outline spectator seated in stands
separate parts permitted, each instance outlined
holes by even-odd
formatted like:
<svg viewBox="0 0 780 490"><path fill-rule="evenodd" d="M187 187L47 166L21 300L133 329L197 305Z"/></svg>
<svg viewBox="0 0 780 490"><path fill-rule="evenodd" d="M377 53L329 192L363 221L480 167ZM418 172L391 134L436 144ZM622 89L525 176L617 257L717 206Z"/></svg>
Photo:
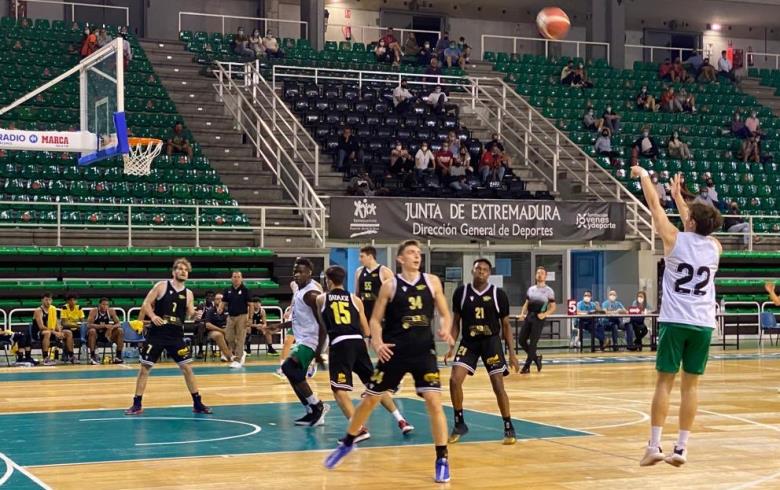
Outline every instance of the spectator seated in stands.
<svg viewBox="0 0 780 490"><path fill-rule="evenodd" d="M610 134L617 134L620 130L620 121L621 117L616 113L609 104L602 115L602 128L605 127L610 130Z"/></svg>
<svg viewBox="0 0 780 490"><path fill-rule="evenodd" d="M682 112L683 108L681 102L676 96L673 87L668 87L664 92L661 97L660 103L661 109L666 112Z"/></svg>
<svg viewBox="0 0 780 490"><path fill-rule="evenodd" d="M750 136L750 132L746 127L744 121L742 121L741 116L739 112L735 112L733 115L729 131L732 135L738 138L742 139L746 138Z"/></svg>
<svg viewBox="0 0 780 490"><path fill-rule="evenodd" d="M253 51L256 58L259 58L263 56L265 52L263 45L263 38L261 34L259 29L254 29L252 33L249 38L249 42L248 47Z"/></svg>
<svg viewBox="0 0 780 490"><path fill-rule="evenodd" d="M417 55L418 64L421 66L429 66L431 63L431 61L435 56L434 50L431 47L430 43L427 41L425 41L422 48L419 51Z"/></svg>
<svg viewBox="0 0 780 490"><path fill-rule="evenodd" d="M682 108L683 111L686 112L696 113L697 112L695 100L695 97L684 88L683 88L676 94L676 98Z"/></svg>
<svg viewBox="0 0 780 490"><path fill-rule="evenodd" d="M394 89L392 95L394 107L398 113L404 114L410 109L417 99L408 88L408 81L402 78L400 85Z"/></svg>
<svg viewBox="0 0 780 490"><path fill-rule="evenodd" d="M727 53L724 49L721 53L721 57L718 61L717 66L717 76L725 78L736 83L736 75L732 64L727 57Z"/></svg>
<svg viewBox="0 0 780 490"><path fill-rule="evenodd" d="M458 146L458 149L456 153L454 153L454 159L463 166L468 168L466 170L470 172L474 170L471 165L472 158L468 147L464 144Z"/></svg>
<svg viewBox="0 0 780 490"><path fill-rule="evenodd" d="M491 139L485 146L486 153L492 151L494 147L497 147L501 156L507 163L509 166L509 158L505 151L504 145L501 142L498 133L494 133L491 135Z"/></svg>
<svg viewBox="0 0 780 490"><path fill-rule="evenodd" d="M113 38L110 36L105 28L100 28L97 33L96 42L98 48L105 46L111 42Z"/></svg>
<svg viewBox="0 0 780 490"><path fill-rule="evenodd" d="M630 317L628 322L623 327L626 331L626 338L629 351L642 351L642 339L648 334L648 329L646 325L644 316ZM652 307L646 302L646 293L643 291L638 291L636 297L631 306L638 309L640 314L647 314L652 312ZM634 338L633 345L628 341L628 332L632 332Z"/></svg>
<svg viewBox="0 0 780 490"><path fill-rule="evenodd" d="M709 58L705 58L703 63L699 71L698 81L706 83L714 82L716 79L716 71L715 67L711 65Z"/></svg>
<svg viewBox="0 0 780 490"><path fill-rule="evenodd" d="M661 80L672 81L672 75L673 65L667 57L659 66L659 70L658 75Z"/></svg>
<svg viewBox="0 0 780 490"><path fill-rule="evenodd" d="M592 291L586 290L583 295L583 299L576 303L576 315L585 317L576 320L575 323L578 329L582 332L588 332L598 340L599 349L604 352L604 342L605 338L603 325L595 318L587 316L600 311L600 305L592 299ZM574 347L579 346L579 339L575 337L576 333L575 330L572 330L572 337L570 341L570 347Z"/></svg>
<svg viewBox="0 0 780 490"><path fill-rule="evenodd" d="M480 176L483 184L488 186L492 183L500 183L503 179L509 165L507 160L503 154L499 145L495 144L485 151L480 162L479 169Z"/></svg>
<svg viewBox="0 0 780 490"><path fill-rule="evenodd" d="M603 325L605 330L611 330L611 341L613 351L618 351L618 331L625 327L621 324L620 318L616 317L604 317L599 320ZM601 306L604 312L612 314L625 314L627 311L624 306L617 298L617 294L614 289L610 289L608 293L608 299L603 302ZM633 341L633 333L631 329L626 329L626 345L632 345Z"/></svg>
<svg viewBox="0 0 780 490"><path fill-rule="evenodd" d="M670 209L673 207L673 201L665 185L659 181L657 173L652 173L651 180L654 185L659 198L660 203L662 207Z"/></svg>
<svg viewBox="0 0 780 490"><path fill-rule="evenodd" d="M472 191L471 177L472 169L470 166L470 158L465 147L461 147L461 152L454 159L452 165L449 170L449 187L456 191Z"/></svg>
<svg viewBox="0 0 780 490"><path fill-rule="evenodd" d="M442 37L438 39L437 44L436 42L435 48L434 55L438 58L443 62L444 51L448 48L450 43L448 31L444 31Z"/></svg>
<svg viewBox="0 0 780 490"><path fill-rule="evenodd" d="M347 194L354 196L374 196L377 192L377 188L365 169L361 168L358 172L357 175L352 178L347 189Z"/></svg>
<svg viewBox="0 0 780 490"><path fill-rule="evenodd" d="M171 134L166 142L166 155L171 156L175 153L186 155L189 161L191 161L193 156L193 151L189 141L186 136L181 122L177 121L174 125Z"/></svg>
<svg viewBox="0 0 780 490"><path fill-rule="evenodd" d="M443 73L439 65L439 61L436 57L432 57L428 66L425 71L425 75L434 76L441 76Z"/></svg>
<svg viewBox="0 0 780 490"><path fill-rule="evenodd" d="M461 35L457 44L458 47L461 51L463 60L465 65L470 62L471 49L470 45L466 43L465 38Z"/></svg>
<svg viewBox="0 0 780 490"><path fill-rule="evenodd" d="M704 59L702 55L699 51L696 51L686 60L684 65L687 65L693 80L697 80L701 73L701 69L704 64Z"/></svg>
<svg viewBox="0 0 780 490"><path fill-rule="evenodd" d="M283 58L285 53L280 49L277 38L276 38L271 30L268 30L265 37L263 38L262 43L265 54L267 58Z"/></svg>
<svg viewBox="0 0 780 490"><path fill-rule="evenodd" d="M699 202L706 205L710 206L718 210L717 194L714 199L710 197L709 193L709 189L706 185L702 185L699 190L699 194L693 202Z"/></svg>
<svg viewBox="0 0 780 490"><path fill-rule="evenodd" d="M401 47L399 42L394 35L394 31L392 27L389 27L384 35L380 39L380 45L383 41L390 55L389 60L395 65L400 64L402 53Z"/></svg>
<svg viewBox="0 0 780 490"><path fill-rule="evenodd" d="M357 172L357 167L362 167L364 162L363 153L359 140L354 136L350 127L345 127L341 135L338 139L338 144L336 157L336 170L340 172L347 171L348 175Z"/></svg>
<svg viewBox="0 0 780 490"><path fill-rule="evenodd" d="M749 136L743 140L739 153L739 157L745 162L751 161L756 163L761 161L760 148L759 150L758 137L756 136Z"/></svg>
<svg viewBox="0 0 780 490"><path fill-rule="evenodd" d="M597 131L602 124L602 120L596 119L594 113L594 109L591 107L586 110L582 120L583 125L586 129L593 132Z"/></svg>
<svg viewBox="0 0 780 490"><path fill-rule="evenodd" d="M251 59L255 59L255 52L249 48L249 37L245 33L243 28L239 27L236 35L233 41L233 52L237 55L245 57Z"/></svg>
<svg viewBox="0 0 780 490"><path fill-rule="evenodd" d="M679 58L676 58L674 62L670 73L672 82L677 83L689 83L694 82L692 78L687 72Z"/></svg>
<svg viewBox="0 0 780 490"><path fill-rule="evenodd" d="M449 104L447 95L442 91L442 87L437 85L432 92L427 96L426 100L431 107L434 113L441 114L449 114L450 112L454 113L455 118L459 116L459 107L455 104Z"/></svg>
<svg viewBox="0 0 780 490"><path fill-rule="evenodd" d="M748 136L762 135L763 133L760 127L760 121L757 116L757 112L755 110L751 112L749 117L745 119L744 125Z"/></svg>
<svg viewBox="0 0 780 490"><path fill-rule="evenodd" d="M688 145L679 138L679 134L676 130L669 139L667 145L667 151L669 156L673 158L685 160L691 159L692 155Z"/></svg>
<svg viewBox="0 0 780 490"><path fill-rule="evenodd" d="M387 46L385 42L384 38L380 39L375 48L374 51L375 58L377 63L391 63L393 58L392 52Z"/></svg>
<svg viewBox="0 0 780 490"><path fill-rule="evenodd" d="M574 72L574 79L571 86L586 88L592 88L594 83L588 78L587 73L582 62L576 68Z"/></svg>
<svg viewBox="0 0 780 490"><path fill-rule="evenodd" d="M749 244L751 231L750 224L743 219L740 215L740 211L738 203L736 201L732 201L724 219L723 227L727 233L743 233L743 244L747 247ZM754 237L754 242L758 243L760 240L760 236Z"/></svg>
<svg viewBox="0 0 780 490"><path fill-rule="evenodd" d="M454 65L452 64L457 64L461 69L465 69L465 60L462 52L455 41L451 41L448 47L444 51L444 61L449 69Z"/></svg>
<svg viewBox="0 0 780 490"><path fill-rule="evenodd" d="M461 143L455 131L449 131L447 135L447 139L446 141L449 147L449 150L454 154L452 155L457 156L459 152L461 147Z"/></svg>
<svg viewBox="0 0 780 490"><path fill-rule="evenodd" d="M97 28L91 31L89 27L85 27L85 36L82 44L80 53L82 58L86 58L97 50Z"/></svg>
<svg viewBox="0 0 780 490"><path fill-rule="evenodd" d="M654 159L658 154L659 148L654 138L651 136L648 128L644 128L642 134L632 145L632 149L635 149L638 157L642 157Z"/></svg>
<svg viewBox="0 0 780 490"><path fill-rule="evenodd" d="M716 209L720 209L721 203L720 205L719 197L718 193L714 186L714 181L708 172L705 176L705 180L704 184L707 191L707 199L711 201L713 205Z"/></svg>
<svg viewBox="0 0 780 490"><path fill-rule="evenodd" d="M574 83L575 73L574 65L572 61L569 61L562 69L560 75L560 82L562 85L566 85L570 86Z"/></svg>
<svg viewBox="0 0 780 490"><path fill-rule="evenodd" d="M646 85L643 85L639 93L636 98L636 108L639 110L645 110L653 112L656 112L658 109L654 96L649 93Z"/></svg>
<svg viewBox="0 0 780 490"><path fill-rule="evenodd" d="M427 142L423 142L415 155L415 175L417 183L421 184L432 174L434 161L434 153L431 151Z"/></svg>
<svg viewBox="0 0 780 490"><path fill-rule="evenodd" d="M452 165L454 157L453 153L450 151L448 143L444 142L439 150L434 155L435 170L434 171L439 181L441 187L444 187L449 180L449 170Z"/></svg>
<svg viewBox="0 0 780 490"><path fill-rule="evenodd" d="M594 150L598 155L613 158L619 156L619 152L613 151L612 147L610 134L611 134L609 129L605 127L601 131L599 136L596 140L594 144Z"/></svg>
<svg viewBox="0 0 780 490"><path fill-rule="evenodd" d="M421 50L416 38L414 32L410 32L408 35L403 47L404 55L409 56L418 56Z"/></svg>
<svg viewBox="0 0 780 490"><path fill-rule="evenodd" d="M390 155L390 166L389 170L391 174L399 178L402 178L413 171L415 166L414 158L412 156L400 141L396 141Z"/></svg>

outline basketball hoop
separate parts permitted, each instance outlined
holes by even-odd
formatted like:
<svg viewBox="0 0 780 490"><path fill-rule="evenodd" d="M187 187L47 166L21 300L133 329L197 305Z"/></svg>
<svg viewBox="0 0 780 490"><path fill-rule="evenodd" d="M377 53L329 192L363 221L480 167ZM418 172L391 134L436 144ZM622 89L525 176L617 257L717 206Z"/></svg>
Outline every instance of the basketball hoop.
<svg viewBox="0 0 780 490"><path fill-rule="evenodd" d="M155 138L144 138L128 137L129 153L123 156L124 164L124 173L128 175L133 175L142 176L150 174L152 161L162 152L163 141Z"/></svg>

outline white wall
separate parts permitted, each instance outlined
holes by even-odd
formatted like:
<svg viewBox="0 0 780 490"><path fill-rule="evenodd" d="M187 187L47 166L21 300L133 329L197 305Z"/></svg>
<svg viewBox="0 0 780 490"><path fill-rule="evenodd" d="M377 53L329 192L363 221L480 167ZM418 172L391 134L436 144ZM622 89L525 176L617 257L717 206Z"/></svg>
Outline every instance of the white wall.
<svg viewBox="0 0 780 490"><path fill-rule="evenodd" d="M149 0L149 5L147 11L147 37L158 39L176 39L178 35L178 12L185 11L208 13L216 13L249 17L262 17L258 12L258 2L246 0ZM182 30L217 32L222 30L222 21L218 18L212 18L185 16L183 19ZM235 32L239 26L243 26L246 30L250 31L256 26L250 20L226 19L225 24L225 32ZM263 28L262 24L257 26Z"/></svg>
<svg viewBox="0 0 780 490"><path fill-rule="evenodd" d="M368 43L376 41L379 37L379 31L372 29L361 29L357 26L378 26L379 22L379 12L372 10L350 9L328 5L327 9L329 13L328 23L328 27L325 32L325 41L342 41L346 40L342 26L355 26L352 29L352 40L356 42L361 42ZM345 17L349 11L350 18Z"/></svg>

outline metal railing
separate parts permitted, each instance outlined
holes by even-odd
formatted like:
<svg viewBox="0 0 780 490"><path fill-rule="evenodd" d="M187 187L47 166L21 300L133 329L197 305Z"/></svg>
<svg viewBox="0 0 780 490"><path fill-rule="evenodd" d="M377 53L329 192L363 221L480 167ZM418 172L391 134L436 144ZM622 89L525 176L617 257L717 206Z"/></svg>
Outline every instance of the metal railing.
<svg viewBox="0 0 780 490"><path fill-rule="evenodd" d="M665 46L634 44L625 44L626 56L626 60L630 59L627 53L631 50L640 50L641 54L640 59L648 62L662 61L667 58L684 60L683 55L685 53L705 52L700 48L689 48ZM654 57L656 52L661 52L662 54L661 58L657 61ZM649 50L649 57L645 58L645 56ZM630 68L628 65L626 68Z"/></svg>
<svg viewBox="0 0 780 490"><path fill-rule="evenodd" d="M183 17L187 16L194 17L217 18L221 19L221 34L225 34L225 19L248 20L262 22L261 34L267 33L269 23L281 23L302 25L304 29L304 34L303 38L307 40L309 31L308 22L304 21L280 19L276 18L252 17L218 14L184 11L178 12L178 29L181 33L183 24Z"/></svg>
<svg viewBox="0 0 780 490"><path fill-rule="evenodd" d="M711 234L714 236L736 237L747 238L746 246L748 251L753 251L754 245L759 238L759 240L765 237L769 238L776 237L780 237L780 216L770 215L744 215L746 214L735 215L723 214L722 218L742 218L749 226L749 232L740 232L718 231ZM776 221L779 232L754 232L754 225L756 220L771 221ZM669 217L679 218L680 214L668 214Z"/></svg>
<svg viewBox="0 0 780 490"><path fill-rule="evenodd" d="M259 68L259 59L252 63L241 63L217 62L233 79L240 75L247 93L251 95L253 107L258 110L266 121L270 121L275 135L286 142L285 150L291 151L295 161L301 168L304 173L313 177L313 184L315 188L319 186L319 170L321 147L277 94L274 87L261 74Z"/></svg>
<svg viewBox="0 0 780 490"><path fill-rule="evenodd" d="M349 28L351 32L351 42L361 42L367 44L378 41L387 31L389 27L372 26L331 23L326 24L326 40L328 35L328 30L332 27L340 28L342 34L346 37L345 28ZM436 35L437 42L441 35L441 31L398 28L392 27L394 33L399 33L398 43L403 47L405 41L404 37L409 33L432 34ZM369 38L366 37L366 31L373 33L373 37ZM356 32L359 34L356 36Z"/></svg>
<svg viewBox="0 0 780 490"><path fill-rule="evenodd" d="M484 79L471 78L472 99L483 122L502 137L505 145L513 149L520 158L523 165L533 168L552 187L553 193L558 191L558 172L564 169L567 173L567 180L579 183L589 193L603 201L621 201L626 203L629 235L643 240L655 251L655 235L651 214L648 208L632 194L615 178L509 86L499 79L492 79L490 86L482 83Z"/></svg>
<svg viewBox="0 0 780 490"><path fill-rule="evenodd" d="M243 132L255 148L256 156L266 168L274 174L277 182L294 202L304 219L305 226L312 231L320 246L324 246L326 231L326 207L293 158L284 148L272 126L260 114L246 93L247 89L244 85L238 85L231 75L220 64L214 71L217 80L214 87L225 107L225 111L232 115Z"/></svg>
<svg viewBox="0 0 780 490"><path fill-rule="evenodd" d="M3 324L7 328L11 328L15 326L20 326L29 325L30 321L22 321L14 322L13 319L14 315L34 313L40 307L36 307L32 308L17 308L10 310L6 317L6 313L4 310L0 310L3 314L4 319ZM127 321L128 313L123 308L117 307L111 307L115 311L122 322ZM94 307L85 307L80 310L85 313L85 318ZM60 308L55 308L58 313L63 310Z"/></svg>
<svg viewBox="0 0 780 490"><path fill-rule="evenodd" d="M481 37L480 52L480 59L484 59L484 55L485 51L498 50L501 48L488 49L487 45L488 41L492 40L497 41L501 44L508 44L504 41L512 41L512 53L518 53L518 41L525 42L529 42L533 45L538 45L538 43L543 43L544 56L549 58L550 52L550 46L574 46L575 50L575 56L580 57L585 55L583 48L603 48L605 51L605 59L610 63L610 44L605 42L561 40L527 37L494 35L490 34L483 34ZM593 58L600 58L594 55Z"/></svg>
<svg viewBox="0 0 780 490"><path fill-rule="evenodd" d="M749 52L745 52L747 58L746 63L750 64L745 68L769 68L780 69L780 54L776 53L769 53ZM766 63L762 64L757 62L762 56L766 62L769 59L773 59L773 62Z"/></svg>
<svg viewBox="0 0 780 490"><path fill-rule="evenodd" d="M30 222L12 222L0 221L0 230L17 228L24 229L51 229L56 231L57 246L62 246L62 234L68 230L118 230L127 234L127 247L133 247L133 233L141 231L158 231L162 234L172 232L188 232L192 235L196 247L200 246L201 234L214 231L233 231L260 232L260 247L264 247L267 232L272 231L284 232L305 230L322 245L324 229L324 207L320 205L307 207L302 204L295 206L243 206L236 208L224 206L154 204L109 204L87 203L55 203L12 201L0 201L0 210L7 207L14 208L24 207L33 210L37 208L56 212L55 222L36 222L33 217ZM260 225L236 225L228 226L216 224L210 225L200 223L200 218L206 210L217 210L225 212L227 208L242 212L251 211L260 211ZM132 214L150 210L170 209L171 212L182 213L186 209L193 210L194 224L158 224L136 223ZM70 223L63 219L63 214L71 212L74 208L81 208L85 211L111 214L119 212L126 213L126 221L122 223ZM318 219L312 223L310 218L300 226L282 226L274 224L275 218L268 218L269 212L301 212L304 216L323 215L322 224Z"/></svg>
<svg viewBox="0 0 780 490"><path fill-rule="evenodd" d="M15 10L14 14L17 21L19 17L19 11L24 8L24 4L32 4L36 3L47 4L53 4L66 6L70 6L71 14L71 20L76 21L75 8L78 7L84 7L121 10L125 12L125 26L130 26L129 12L129 8L125 7L101 4L93 4L64 1L50 0L26 0L23 2L19 1L15 2Z"/></svg>
<svg viewBox="0 0 780 490"><path fill-rule="evenodd" d="M272 70L272 85L275 90L278 86L276 78L293 78L310 80L317 84L323 81L343 81L356 83L360 88L365 83L381 83L399 85L402 80L406 80L409 85L434 87L439 85L445 88L462 88L467 87L468 81L464 76L438 75L430 75L409 73L336 69L279 65L273 65Z"/></svg>

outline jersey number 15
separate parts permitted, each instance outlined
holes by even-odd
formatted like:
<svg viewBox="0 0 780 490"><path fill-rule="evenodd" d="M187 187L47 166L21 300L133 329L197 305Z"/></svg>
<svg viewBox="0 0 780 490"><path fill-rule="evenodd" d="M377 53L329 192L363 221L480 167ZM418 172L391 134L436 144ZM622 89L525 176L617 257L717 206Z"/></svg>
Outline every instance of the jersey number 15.
<svg viewBox="0 0 780 490"><path fill-rule="evenodd" d="M349 309L349 304L346 302L332 302L331 306L336 324L341 325L347 325L351 324L351 313Z"/></svg>

